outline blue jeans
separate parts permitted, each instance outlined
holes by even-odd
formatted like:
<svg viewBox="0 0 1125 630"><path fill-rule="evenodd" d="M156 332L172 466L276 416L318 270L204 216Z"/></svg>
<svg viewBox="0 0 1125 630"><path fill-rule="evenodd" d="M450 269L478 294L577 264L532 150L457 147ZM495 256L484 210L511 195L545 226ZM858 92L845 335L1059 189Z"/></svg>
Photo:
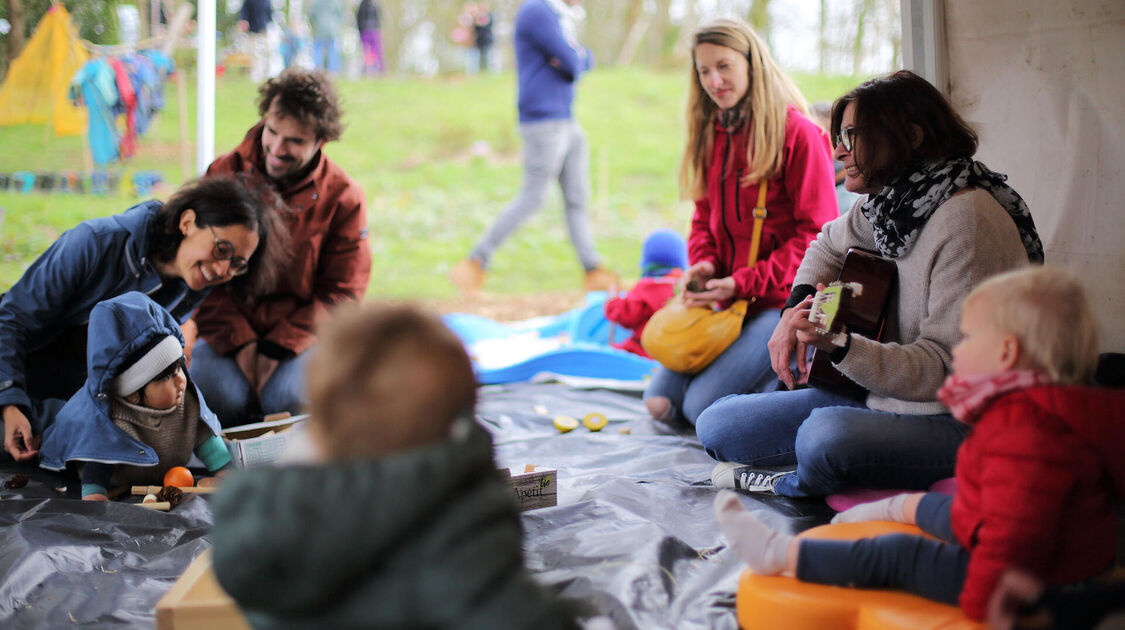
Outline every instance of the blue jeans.
<svg viewBox="0 0 1125 630"><path fill-rule="evenodd" d="M598 267L600 259L595 250L587 209L589 193L589 151L584 131L577 121L572 119L559 119L520 124L519 128L522 139L523 182L519 193L475 246L469 256L487 266L492 254L515 229L539 210L544 201L550 184L557 181L562 192L569 235L583 268L588 271Z"/></svg>
<svg viewBox="0 0 1125 630"><path fill-rule="evenodd" d="M892 534L852 541L830 540L801 540L796 577L800 580L825 584L873 588L900 588L935 601L956 605L965 580L970 553L953 538L950 517L951 496L928 492L919 504L916 521L920 529L942 539L936 540L908 534Z"/></svg>
<svg viewBox="0 0 1125 630"><path fill-rule="evenodd" d="M328 71L333 74L339 73L341 66L341 58L340 51L335 38L316 38L314 41L314 61L317 68Z"/></svg>
<svg viewBox="0 0 1125 630"><path fill-rule="evenodd" d="M242 373L233 357L219 355L202 339L198 339L194 347L190 371L193 380L200 390L207 405L218 417L222 425L226 427L244 424L254 415L286 411L299 412L305 405L303 371L307 352L294 358L281 361L275 371L262 389L260 404L249 383Z"/></svg>
<svg viewBox="0 0 1125 630"><path fill-rule="evenodd" d="M796 472L778 479L773 487L776 494L793 497L822 496L853 488L911 489L926 490L936 481L953 476L957 450L969 429L948 414L928 415L904 415L873 410L856 401L822 390L810 388L800 390L729 396L715 402L700 415L696 423L697 434L706 451L715 459L761 466L796 466Z"/></svg>
<svg viewBox="0 0 1125 630"><path fill-rule="evenodd" d="M706 368L695 375L677 373L662 367L658 367L644 394L644 398L663 397L670 399L676 418L685 419L694 425L705 408L726 395L766 390L776 385L777 377L772 370L770 359L766 345L780 318L780 309L768 309L749 318L744 324L739 338Z"/></svg>

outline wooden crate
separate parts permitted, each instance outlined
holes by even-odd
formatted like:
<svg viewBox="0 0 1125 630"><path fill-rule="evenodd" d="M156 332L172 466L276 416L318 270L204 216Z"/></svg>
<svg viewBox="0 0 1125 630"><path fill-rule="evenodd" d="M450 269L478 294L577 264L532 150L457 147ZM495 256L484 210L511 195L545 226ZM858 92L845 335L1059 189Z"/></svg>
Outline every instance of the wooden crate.
<svg viewBox="0 0 1125 630"><path fill-rule="evenodd" d="M222 588L216 579L212 567L210 549L196 558L174 585L155 605L156 630L251 630L234 601Z"/></svg>

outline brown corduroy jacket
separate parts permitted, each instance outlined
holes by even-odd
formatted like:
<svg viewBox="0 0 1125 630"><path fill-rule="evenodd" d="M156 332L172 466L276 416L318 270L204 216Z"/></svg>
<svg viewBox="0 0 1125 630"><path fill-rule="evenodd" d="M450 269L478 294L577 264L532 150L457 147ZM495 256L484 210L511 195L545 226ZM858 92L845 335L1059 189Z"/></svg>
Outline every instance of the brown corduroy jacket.
<svg viewBox="0 0 1125 630"><path fill-rule="evenodd" d="M227 354L252 341L266 341L296 354L302 353L315 343L315 325L331 307L341 302L360 300L367 289L371 266L365 194L359 185L321 151L313 159L314 166L303 179L279 193L286 205L281 215L289 232L291 252L274 292L250 306L232 295L227 285L215 288L194 315L201 336L218 353ZM207 170L207 175L243 173L267 181L261 145L262 126L261 122L248 132L243 141L235 150L216 159Z"/></svg>

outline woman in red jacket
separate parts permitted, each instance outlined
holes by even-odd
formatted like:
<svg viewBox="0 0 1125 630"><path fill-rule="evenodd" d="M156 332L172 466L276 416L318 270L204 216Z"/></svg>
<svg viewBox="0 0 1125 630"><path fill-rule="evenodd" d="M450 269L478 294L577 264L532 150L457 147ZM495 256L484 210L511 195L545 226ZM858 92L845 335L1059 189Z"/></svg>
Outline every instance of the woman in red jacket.
<svg viewBox="0 0 1125 630"><path fill-rule="evenodd" d="M734 299L752 300L740 338L704 370L692 376L659 368L645 394L645 404L653 418L667 420L683 417L693 424L700 413L720 396L761 390L776 382L766 345L790 291L794 275L806 249L824 223L838 216L828 135L807 117L807 103L796 87L778 68L765 45L745 23L720 19L695 31L687 111L688 137L681 164L680 181L681 194L696 201L688 247L690 268L685 272L683 300L689 305L729 305ZM749 260L760 188L766 187L764 218L757 257Z"/></svg>
<svg viewBox="0 0 1125 630"><path fill-rule="evenodd" d="M901 494L840 513L832 522L888 520L915 524L940 540L904 534L849 541L801 541L772 530L743 509L736 495L726 490L715 499L721 529L753 571L766 574L786 572L802 580L839 585L901 588L938 601L959 604L970 618L980 620L1003 572L1013 566L1050 585L1081 582L1113 567L1116 549L1115 496L1125 496L1125 391L1076 386L1091 378L1097 358L1096 325L1079 281L1066 272L1041 266L997 275L981 284L966 298L961 315L962 340L953 349L953 373L938 394L957 418L973 427L957 454L955 497L934 493Z"/></svg>

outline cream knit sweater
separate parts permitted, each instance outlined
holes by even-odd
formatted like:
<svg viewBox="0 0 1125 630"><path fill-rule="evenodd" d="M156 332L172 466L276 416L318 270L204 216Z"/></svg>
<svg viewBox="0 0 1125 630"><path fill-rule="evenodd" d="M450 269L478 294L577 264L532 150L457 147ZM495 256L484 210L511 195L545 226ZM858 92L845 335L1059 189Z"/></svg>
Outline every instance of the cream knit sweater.
<svg viewBox="0 0 1125 630"><path fill-rule="evenodd" d="M932 414L949 412L935 397L951 366L951 349L959 339L960 305L972 288L989 276L1029 264L1014 221L987 191L975 189L960 192L937 208L906 255L896 259L897 278L882 343L853 334L847 355L836 368L870 391L865 402L871 409L906 414ZM824 225L814 242L809 247L796 274L794 285L827 283L837 278L848 248L854 247L876 252L872 226L858 208L868 197L860 197L848 213Z"/></svg>

